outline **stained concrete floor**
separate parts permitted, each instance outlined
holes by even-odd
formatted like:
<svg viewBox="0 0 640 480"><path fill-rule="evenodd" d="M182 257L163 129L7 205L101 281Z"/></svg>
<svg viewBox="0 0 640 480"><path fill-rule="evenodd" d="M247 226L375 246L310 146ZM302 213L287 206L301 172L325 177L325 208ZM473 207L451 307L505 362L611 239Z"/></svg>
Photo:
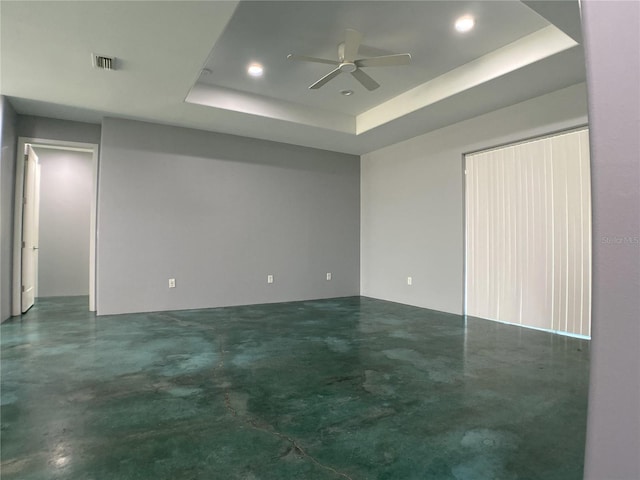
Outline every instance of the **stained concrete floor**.
<svg viewBox="0 0 640 480"><path fill-rule="evenodd" d="M1 325L2 479L72 479L85 480L168 479L458 479L582 479L586 417L589 342L476 319L465 320L461 317L362 297L204 310L96 317L88 312L86 297L43 299L28 313Z"/></svg>

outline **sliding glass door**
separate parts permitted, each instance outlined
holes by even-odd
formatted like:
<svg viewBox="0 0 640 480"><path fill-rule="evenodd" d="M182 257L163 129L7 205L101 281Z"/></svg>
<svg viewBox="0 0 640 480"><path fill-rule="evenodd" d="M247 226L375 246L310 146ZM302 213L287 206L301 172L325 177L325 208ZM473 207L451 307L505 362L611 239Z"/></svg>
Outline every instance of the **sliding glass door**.
<svg viewBox="0 0 640 480"><path fill-rule="evenodd" d="M466 313L472 316L590 337L591 300L591 211L588 131L584 129L472 154L466 155Z"/></svg>

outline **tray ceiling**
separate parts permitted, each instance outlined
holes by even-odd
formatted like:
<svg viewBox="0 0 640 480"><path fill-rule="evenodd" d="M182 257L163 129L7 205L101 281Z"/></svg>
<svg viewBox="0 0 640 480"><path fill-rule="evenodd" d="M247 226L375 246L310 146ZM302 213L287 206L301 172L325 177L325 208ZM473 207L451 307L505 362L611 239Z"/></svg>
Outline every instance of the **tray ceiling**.
<svg viewBox="0 0 640 480"><path fill-rule="evenodd" d="M2 30L0 87L20 113L44 115L75 120L98 121L105 116L117 116L217 131L360 154L472 116L584 81L584 61L578 33L577 1L559 2L477 1L383 1L129 2L1 2L0 9ZM346 73L315 91L307 87L334 67L286 60L289 53L335 59L346 28L355 28L364 35L358 58L408 52L413 57L410 66L365 68L382 87L371 92L365 89ZM89 62L92 53L117 56L117 71L99 72ZM452 28L455 19L464 14L475 16L477 28L463 35ZM254 61L265 66L262 78L248 77L246 67ZM348 89L355 93L347 98L339 92Z"/></svg>

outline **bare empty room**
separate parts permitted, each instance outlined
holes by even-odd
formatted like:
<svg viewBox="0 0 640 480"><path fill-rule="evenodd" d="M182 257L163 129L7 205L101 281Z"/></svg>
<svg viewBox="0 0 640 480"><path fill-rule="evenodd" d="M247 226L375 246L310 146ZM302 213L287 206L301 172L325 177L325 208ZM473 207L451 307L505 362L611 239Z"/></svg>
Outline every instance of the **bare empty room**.
<svg viewBox="0 0 640 480"><path fill-rule="evenodd" d="M640 268L639 61L638 56L640 3L631 1L293 1L1 2L1 177L0 291L1 471L5 479L555 479L628 480L640 478L640 361Z"/></svg>

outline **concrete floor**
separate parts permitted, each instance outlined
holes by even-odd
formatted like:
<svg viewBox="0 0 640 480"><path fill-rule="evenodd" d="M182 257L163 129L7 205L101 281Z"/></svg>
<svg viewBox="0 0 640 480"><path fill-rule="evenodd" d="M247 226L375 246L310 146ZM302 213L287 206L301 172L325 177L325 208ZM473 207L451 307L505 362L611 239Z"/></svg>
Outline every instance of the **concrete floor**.
<svg viewBox="0 0 640 480"><path fill-rule="evenodd" d="M523 479L566 480L582 478L587 399L589 342L470 318L466 326L463 317L365 298L351 298L204 310L97 317L89 313L84 296L41 300L28 314L1 325L2 479L70 479L87 480L166 479L403 479Z"/></svg>

